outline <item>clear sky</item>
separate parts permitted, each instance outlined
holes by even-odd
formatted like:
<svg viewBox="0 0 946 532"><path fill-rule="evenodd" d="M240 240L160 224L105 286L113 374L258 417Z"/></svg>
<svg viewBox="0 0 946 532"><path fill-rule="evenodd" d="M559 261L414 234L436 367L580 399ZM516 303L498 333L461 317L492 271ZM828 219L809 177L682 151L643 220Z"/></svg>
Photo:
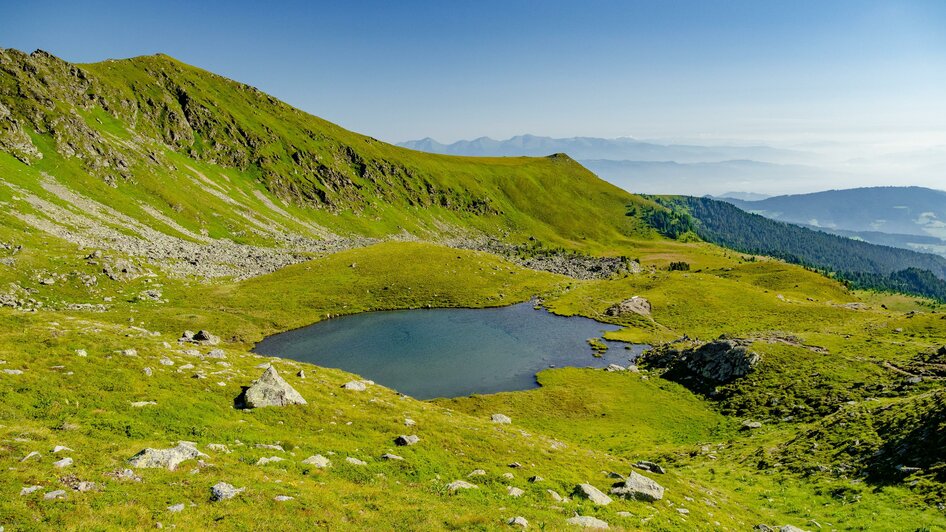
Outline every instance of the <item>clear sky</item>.
<svg viewBox="0 0 946 532"><path fill-rule="evenodd" d="M1 0L0 5L0 46L30 51L39 47L72 62L89 62L158 52L256 86L302 109L350 128L391 142L430 136L445 142L484 135L500 139L521 133L555 136L730 138L770 141L831 140L878 136L908 143L946 133L946 1L768 1L764 0L542 1L491 0L286 2L194 1L55 2Z"/></svg>

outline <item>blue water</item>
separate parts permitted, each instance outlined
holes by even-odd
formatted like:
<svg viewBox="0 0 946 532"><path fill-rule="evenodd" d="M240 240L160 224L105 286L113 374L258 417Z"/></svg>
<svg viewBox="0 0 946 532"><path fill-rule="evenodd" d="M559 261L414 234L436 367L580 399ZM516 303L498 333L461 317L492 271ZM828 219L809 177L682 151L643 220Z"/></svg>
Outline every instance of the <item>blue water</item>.
<svg viewBox="0 0 946 532"><path fill-rule="evenodd" d="M641 353L645 346L606 341L610 348L601 358L594 357L587 340L619 327L580 317L561 317L533 307L531 302L506 307L483 309L424 309L362 313L328 320L267 338L255 346L256 353L282 357L348 371L419 399L452 397L537 388L535 373L551 366L604 367L612 363L624 365Z"/></svg>

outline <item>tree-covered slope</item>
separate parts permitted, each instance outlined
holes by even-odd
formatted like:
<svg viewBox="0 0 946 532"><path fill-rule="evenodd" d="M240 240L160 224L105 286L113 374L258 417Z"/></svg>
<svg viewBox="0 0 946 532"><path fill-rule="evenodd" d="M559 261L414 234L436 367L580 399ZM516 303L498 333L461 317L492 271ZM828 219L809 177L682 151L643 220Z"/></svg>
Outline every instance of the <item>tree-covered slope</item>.
<svg viewBox="0 0 946 532"><path fill-rule="evenodd" d="M746 253L767 255L834 273L861 287L899 291L946 299L946 259L939 256L872 244L769 219L759 215L746 212L728 202L710 199L710 198L685 197L655 198L672 210L666 211L643 208L644 216L665 233L678 234L691 230L705 240Z"/></svg>

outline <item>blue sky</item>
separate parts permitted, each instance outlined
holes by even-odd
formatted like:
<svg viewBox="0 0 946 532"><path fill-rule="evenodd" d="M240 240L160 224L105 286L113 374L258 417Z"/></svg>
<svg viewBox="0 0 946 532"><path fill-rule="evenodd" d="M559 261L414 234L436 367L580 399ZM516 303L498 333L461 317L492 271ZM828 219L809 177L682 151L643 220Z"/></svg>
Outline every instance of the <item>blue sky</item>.
<svg viewBox="0 0 946 532"><path fill-rule="evenodd" d="M936 137L946 131L946 1L676 1L578 2L538 1L231 2L12 2L0 1L0 46L30 51L39 47L73 62L89 62L158 52L256 86L302 109L350 128L392 142L428 136L447 141L484 135L500 138L522 133L558 136L748 139L766 141L835 140L879 136L903 140Z"/></svg>

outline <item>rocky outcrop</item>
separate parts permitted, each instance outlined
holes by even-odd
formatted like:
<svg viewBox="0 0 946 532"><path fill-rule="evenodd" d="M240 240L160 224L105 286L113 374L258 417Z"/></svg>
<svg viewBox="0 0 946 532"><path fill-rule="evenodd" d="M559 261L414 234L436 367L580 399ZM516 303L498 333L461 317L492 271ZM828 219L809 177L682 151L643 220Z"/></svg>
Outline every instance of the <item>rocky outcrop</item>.
<svg viewBox="0 0 946 532"><path fill-rule="evenodd" d="M718 385L727 383L748 375L761 360L759 355L749 350L750 341L735 339L721 339L698 346L682 349L667 346L650 350L637 359L639 363L652 369L665 369L664 378L676 381L702 392L708 391Z"/></svg>
<svg viewBox="0 0 946 532"><path fill-rule="evenodd" d="M133 467L144 468L163 468L174 471L181 462L192 459L206 457L207 455L197 450L193 443L181 441L175 448L162 449L146 448L128 460Z"/></svg>
<svg viewBox="0 0 946 532"><path fill-rule="evenodd" d="M608 308L605 312L606 316L619 317L624 317L630 315L650 316L652 309L651 303L645 298L638 296L634 296Z"/></svg>
<svg viewBox="0 0 946 532"><path fill-rule="evenodd" d="M651 502L657 501L662 499L664 494L664 488L654 481L644 476L632 471L624 481L619 483L611 490L611 494L627 499L632 499Z"/></svg>
<svg viewBox="0 0 946 532"><path fill-rule="evenodd" d="M255 408L294 405L303 405L307 404L306 400L291 386L279 376L275 368L271 366L264 371L261 377L245 390L243 394L243 403L246 408Z"/></svg>

